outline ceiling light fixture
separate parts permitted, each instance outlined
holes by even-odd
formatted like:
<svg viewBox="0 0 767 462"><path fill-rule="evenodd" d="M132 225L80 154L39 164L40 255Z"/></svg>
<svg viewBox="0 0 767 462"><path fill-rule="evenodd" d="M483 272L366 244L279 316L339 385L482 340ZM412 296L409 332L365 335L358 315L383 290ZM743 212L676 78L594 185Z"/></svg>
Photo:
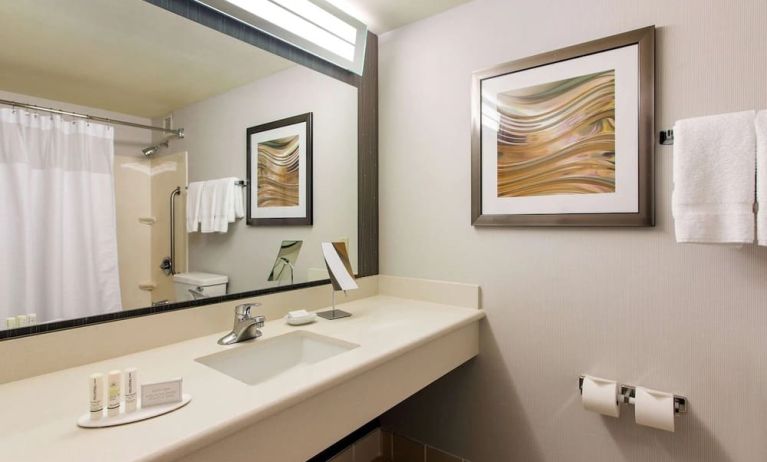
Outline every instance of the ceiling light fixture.
<svg viewBox="0 0 767 462"><path fill-rule="evenodd" d="M200 3L207 6L333 63L358 74L362 74L367 33L367 26L324 0L196 0Z"/></svg>
<svg viewBox="0 0 767 462"><path fill-rule="evenodd" d="M271 0L281 6L292 11L296 14L339 37L345 41L353 45L356 40L357 30L351 25L316 5L308 0Z"/></svg>

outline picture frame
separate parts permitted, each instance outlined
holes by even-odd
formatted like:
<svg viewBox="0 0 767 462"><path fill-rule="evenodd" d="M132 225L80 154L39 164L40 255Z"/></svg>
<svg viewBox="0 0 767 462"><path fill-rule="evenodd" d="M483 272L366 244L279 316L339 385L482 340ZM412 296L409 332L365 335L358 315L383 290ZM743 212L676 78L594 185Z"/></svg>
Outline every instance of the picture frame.
<svg viewBox="0 0 767 462"><path fill-rule="evenodd" d="M307 113L251 127L246 130L246 139L247 175L248 185L246 221L249 226L311 226L313 222L313 211L312 168L313 156L312 113Z"/></svg>
<svg viewBox="0 0 767 462"><path fill-rule="evenodd" d="M472 77L471 201L471 222L475 226L654 226L654 25L632 31L513 61L475 72Z"/></svg>

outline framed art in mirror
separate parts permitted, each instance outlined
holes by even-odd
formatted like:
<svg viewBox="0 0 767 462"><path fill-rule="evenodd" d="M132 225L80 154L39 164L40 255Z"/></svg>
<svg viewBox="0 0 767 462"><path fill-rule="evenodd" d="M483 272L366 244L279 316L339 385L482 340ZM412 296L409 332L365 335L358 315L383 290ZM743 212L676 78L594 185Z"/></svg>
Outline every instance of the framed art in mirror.
<svg viewBox="0 0 767 462"><path fill-rule="evenodd" d="M250 189L247 198L247 224L253 226L312 225L312 157L313 149L312 126L312 112L287 118L248 128L247 133L247 176Z"/></svg>
<svg viewBox="0 0 767 462"><path fill-rule="evenodd" d="M654 26L629 32L510 62L474 73L472 95L472 224L479 226L654 226L653 138L654 90Z"/></svg>

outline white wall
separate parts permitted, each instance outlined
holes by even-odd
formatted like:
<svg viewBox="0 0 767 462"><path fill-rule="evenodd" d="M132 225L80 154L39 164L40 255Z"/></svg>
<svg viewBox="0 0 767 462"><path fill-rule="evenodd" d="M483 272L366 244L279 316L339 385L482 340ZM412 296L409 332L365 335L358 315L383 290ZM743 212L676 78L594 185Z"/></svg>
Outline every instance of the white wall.
<svg viewBox="0 0 767 462"><path fill-rule="evenodd" d="M478 229L470 225L470 76L476 69L653 24L657 25L657 128L670 128L680 118L767 106L767 4L764 0L716 1L621 0L537 1L479 0L382 36L380 51L381 273L481 283L487 319L481 332L481 355L385 416L388 427L477 462L596 461L643 461L738 462L767 460L767 333L767 250L750 246L742 249L675 244L670 210L672 148L657 148L657 227L653 229ZM576 387L579 373L590 373L685 394L690 398L690 414L679 419L674 435L634 425L630 408L618 421L582 411Z"/></svg>
<svg viewBox="0 0 767 462"><path fill-rule="evenodd" d="M229 292L239 292L274 285L266 282L282 240L305 240L296 267L296 282L305 281L308 268L325 268L319 247L321 242L349 238L351 259L356 270L357 253L357 88L300 66L294 67L174 112L174 125L185 129L185 139L172 142L172 152L187 150L190 182L232 176L246 179L246 129L253 126L308 112L313 112L314 226L247 227L244 219L232 224L227 234L191 234L189 238L189 270L230 275Z"/></svg>

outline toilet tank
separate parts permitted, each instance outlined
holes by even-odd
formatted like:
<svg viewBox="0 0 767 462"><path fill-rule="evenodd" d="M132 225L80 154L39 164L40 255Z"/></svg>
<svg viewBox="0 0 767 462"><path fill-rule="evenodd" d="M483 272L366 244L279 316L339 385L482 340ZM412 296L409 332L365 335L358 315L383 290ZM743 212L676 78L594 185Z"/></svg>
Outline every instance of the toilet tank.
<svg viewBox="0 0 767 462"><path fill-rule="evenodd" d="M198 272L190 272L186 273L178 273L173 276L176 298L177 302L224 295L227 294L228 276L217 274ZM199 292L201 296L192 292Z"/></svg>

